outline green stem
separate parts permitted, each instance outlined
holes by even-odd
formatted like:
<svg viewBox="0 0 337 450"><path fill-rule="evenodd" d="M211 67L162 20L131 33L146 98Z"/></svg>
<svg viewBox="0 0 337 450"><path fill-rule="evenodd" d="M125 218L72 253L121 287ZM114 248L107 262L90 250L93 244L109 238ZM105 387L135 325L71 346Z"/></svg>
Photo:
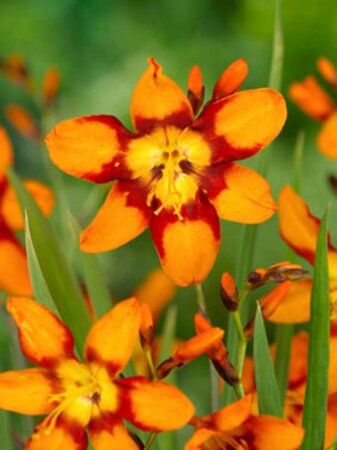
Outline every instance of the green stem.
<svg viewBox="0 0 337 450"><path fill-rule="evenodd" d="M196 285L197 297L197 304L199 308L206 312L206 302L205 295L203 287L203 286L201 283Z"/></svg>
<svg viewBox="0 0 337 450"><path fill-rule="evenodd" d="M156 438L158 433L156 432L151 432L148 438L146 444L145 442L144 450L149 450L154 442Z"/></svg>
<svg viewBox="0 0 337 450"><path fill-rule="evenodd" d="M157 377L155 366L153 361L151 349L149 348L144 351L145 355L150 371L151 371L152 378L154 381Z"/></svg>

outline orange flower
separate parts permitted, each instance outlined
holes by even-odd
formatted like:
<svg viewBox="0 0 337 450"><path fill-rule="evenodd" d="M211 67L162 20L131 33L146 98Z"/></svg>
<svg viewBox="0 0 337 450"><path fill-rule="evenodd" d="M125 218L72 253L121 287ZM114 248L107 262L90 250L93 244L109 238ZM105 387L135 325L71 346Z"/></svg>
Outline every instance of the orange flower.
<svg viewBox="0 0 337 450"><path fill-rule="evenodd" d="M282 237L292 249L299 255L307 259L310 264L314 264L317 237L320 224L319 219L312 215L308 207L302 199L290 186L286 186L280 193L279 206L280 231ZM310 299L312 283L312 279L308 279L288 284L288 289L283 292L284 297L275 310L267 319L271 321L285 323L297 323L309 321L310 315ZM329 238L328 247L329 279L331 317L332 321L337 319L337 251L332 245ZM274 292L277 296L280 293Z"/></svg>
<svg viewBox="0 0 337 450"><path fill-rule="evenodd" d="M8 136L4 128L0 127L0 265L1 269L0 274L0 289L12 294L21 295L32 295L32 290L29 278L27 262L24 249L13 233L24 228L24 223L21 211L14 192L8 183L5 171L5 168L13 164L13 150ZM49 215L53 207L53 195L49 188L39 182L31 180L26 180L24 184L26 188L34 198L44 214Z"/></svg>
<svg viewBox="0 0 337 450"><path fill-rule="evenodd" d="M333 159L337 159L337 106L330 96L324 91L313 76L308 76L301 82L297 82L292 84L289 89L289 96L305 113L314 119L324 122L317 138L317 144L320 151L329 158ZM333 64L325 58L320 58L317 62L318 69L324 79L335 89L337 89L337 71Z"/></svg>
<svg viewBox="0 0 337 450"><path fill-rule="evenodd" d="M7 118L16 130L25 137L29 139L38 139L40 136L40 132L36 123L30 114L22 107L15 104L11 104L6 106L5 111Z"/></svg>
<svg viewBox="0 0 337 450"><path fill-rule="evenodd" d="M192 419L192 424L196 426L196 430L192 437L185 446L185 450L217 450L230 448L237 449L255 448L261 450L294 450L299 448L303 438L304 432L302 428L293 425L288 421L271 416L264 415L258 416L252 415L252 397L249 395L210 415L202 417L196 417Z"/></svg>
<svg viewBox="0 0 337 450"><path fill-rule="evenodd" d="M69 328L45 307L34 301L27 298L14 297L8 300L8 308L18 328L20 344L23 352L29 360L41 367L0 373L0 408L24 414L33 415L49 414L36 427L26 446L26 450L37 450L55 447L69 450L87 449L87 439L85 431L87 426L95 450L137 450L138 446L129 435L122 421L126 419L143 430L164 431L180 428L189 421L194 411L191 402L175 387L163 382L151 382L143 377L118 378L118 376L127 364L138 336L141 317L141 303L133 298L121 302L94 324L86 339L84 354L85 362L79 362L74 355L73 340Z"/></svg>
<svg viewBox="0 0 337 450"><path fill-rule="evenodd" d="M103 205L90 225L81 235L81 250L94 253L114 249L133 239L149 227L163 267L176 284L183 286L203 281L212 267L219 248L220 230L218 217L243 223L259 223L269 218L276 211L268 183L257 173L233 162L254 155L271 142L280 133L286 117L285 99L277 92L266 88L246 91L229 95L221 83L199 117L194 119L193 106L196 110L203 91L200 71L195 68L190 76L189 88L191 103L186 95L172 80L162 73L162 66L151 58L147 69L136 85L131 101L131 115L135 133L128 132L115 117L106 115L77 118L61 122L51 131L46 140L52 161L66 173L98 183L117 180ZM233 71L234 82L228 75L225 82L231 84L230 93L240 86L241 78Z"/></svg>

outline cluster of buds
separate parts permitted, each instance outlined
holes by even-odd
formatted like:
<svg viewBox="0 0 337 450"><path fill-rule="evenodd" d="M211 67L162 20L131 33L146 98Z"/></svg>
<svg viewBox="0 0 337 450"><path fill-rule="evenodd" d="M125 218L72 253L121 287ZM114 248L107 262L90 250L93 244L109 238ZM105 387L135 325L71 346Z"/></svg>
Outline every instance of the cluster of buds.
<svg viewBox="0 0 337 450"><path fill-rule="evenodd" d="M165 377L175 368L181 367L205 353L212 362L214 367L217 371L221 378L231 385L238 383L238 376L234 368L228 360L227 350L222 341L224 335L224 331L216 327L212 327L208 320L201 314L196 314L194 322L197 335L178 345L175 351L171 357L161 363L157 369L157 375L160 380Z"/></svg>
<svg viewBox="0 0 337 450"><path fill-rule="evenodd" d="M272 265L267 268L259 268L251 272L247 277L247 281L250 286L250 290L255 289L270 282L278 283L282 283L286 281L297 281L303 279L307 276L308 272L302 268L302 266L298 264L292 264L287 261L282 262L278 263Z"/></svg>

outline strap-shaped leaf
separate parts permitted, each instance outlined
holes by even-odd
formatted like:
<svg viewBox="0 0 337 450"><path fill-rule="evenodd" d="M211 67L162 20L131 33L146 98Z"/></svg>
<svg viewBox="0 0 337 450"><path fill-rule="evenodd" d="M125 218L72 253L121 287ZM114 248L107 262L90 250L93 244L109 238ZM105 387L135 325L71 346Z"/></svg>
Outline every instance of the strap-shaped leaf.
<svg viewBox="0 0 337 450"><path fill-rule="evenodd" d="M268 341L260 306L258 305L255 319L254 340L253 346L255 375L258 396L259 414L267 414L282 417L283 413L277 384L274 370L270 354Z"/></svg>
<svg viewBox="0 0 337 450"><path fill-rule="evenodd" d="M11 184L16 194L23 213L26 213L28 219L30 234L30 240L34 249L36 257L44 282L57 309L61 317L70 328L73 334L77 350L81 352L83 348L86 336L91 324L90 316L83 297L74 275L64 254L61 249L61 244L58 240L52 227L48 221L43 215L35 202L13 170L8 169L8 176Z"/></svg>
<svg viewBox="0 0 337 450"><path fill-rule="evenodd" d="M314 276L311 298L309 346L307 383L305 397L303 417L303 426L306 431L304 441L301 450L324 449L328 388L329 350L330 332L330 315L329 292L328 264L327 253L327 232L328 210L324 216L320 226L317 242L316 250Z"/></svg>

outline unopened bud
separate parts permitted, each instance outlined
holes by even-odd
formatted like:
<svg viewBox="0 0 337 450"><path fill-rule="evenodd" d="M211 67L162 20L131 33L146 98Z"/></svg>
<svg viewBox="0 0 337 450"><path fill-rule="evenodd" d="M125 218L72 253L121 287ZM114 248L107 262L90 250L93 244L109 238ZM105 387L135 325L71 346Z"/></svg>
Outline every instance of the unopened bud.
<svg viewBox="0 0 337 450"><path fill-rule="evenodd" d="M237 310L239 306L238 297L238 292L232 276L227 272L222 275L220 293L222 301L227 310L232 312Z"/></svg>

